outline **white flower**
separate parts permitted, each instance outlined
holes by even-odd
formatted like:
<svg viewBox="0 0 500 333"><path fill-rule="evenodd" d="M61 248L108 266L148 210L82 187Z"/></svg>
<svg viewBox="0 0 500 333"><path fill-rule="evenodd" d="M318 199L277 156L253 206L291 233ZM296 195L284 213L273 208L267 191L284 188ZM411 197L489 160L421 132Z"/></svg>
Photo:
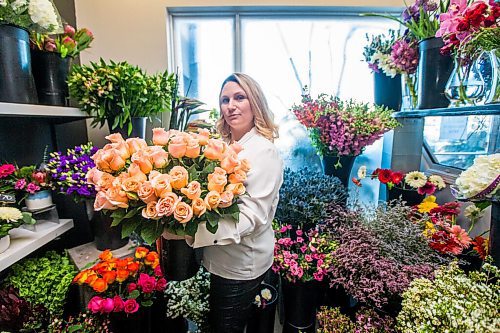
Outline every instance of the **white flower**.
<svg viewBox="0 0 500 333"><path fill-rule="evenodd" d="M429 177L429 182L430 182L434 185L440 190L441 190L446 187L446 185L442 177L437 175L432 175L430 176Z"/></svg>
<svg viewBox="0 0 500 333"><path fill-rule="evenodd" d="M0 0L0 6L4 7L7 6L7 0Z"/></svg>
<svg viewBox="0 0 500 333"><path fill-rule="evenodd" d="M270 301L272 299L272 295L271 291L267 288L266 288L261 291L261 295L265 300Z"/></svg>
<svg viewBox="0 0 500 333"><path fill-rule="evenodd" d="M357 175L360 180L365 178L366 177L366 173L367 171L366 166L361 166L358 170Z"/></svg>
<svg viewBox="0 0 500 333"><path fill-rule="evenodd" d="M455 183L459 192L459 196L463 198L470 198L475 196L489 187L496 179L500 174L500 153L497 154L480 156L476 157L473 165L461 173L459 177L457 178ZM499 185L498 185L485 195L486 198L492 198L496 193L498 191Z"/></svg>
<svg viewBox="0 0 500 333"><path fill-rule="evenodd" d="M14 11L17 12L23 7L27 5L27 0L15 0L15 1L11 3L11 6ZM6 3L6 0L5 1Z"/></svg>
<svg viewBox="0 0 500 333"><path fill-rule="evenodd" d="M464 212L464 216L474 221L478 219L484 215L484 214L483 210L482 210L473 204L465 208Z"/></svg>
<svg viewBox="0 0 500 333"><path fill-rule="evenodd" d="M23 216L20 210L16 208L12 207L0 207L0 219L1 221L14 222L19 220L23 218Z"/></svg>
<svg viewBox="0 0 500 333"><path fill-rule="evenodd" d="M408 173L405 177L405 182L409 185L414 188L418 188L422 187L426 184L427 180L427 177L421 172L417 171L413 171Z"/></svg>
<svg viewBox="0 0 500 333"><path fill-rule="evenodd" d="M52 3L48 0L31 0L28 7L30 16L33 23L37 24L41 27L51 32L60 28L57 15L54 7Z"/></svg>
<svg viewBox="0 0 500 333"><path fill-rule="evenodd" d="M258 294L257 296L256 294L254 302L256 305L260 305L261 303L261 298Z"/></svg>

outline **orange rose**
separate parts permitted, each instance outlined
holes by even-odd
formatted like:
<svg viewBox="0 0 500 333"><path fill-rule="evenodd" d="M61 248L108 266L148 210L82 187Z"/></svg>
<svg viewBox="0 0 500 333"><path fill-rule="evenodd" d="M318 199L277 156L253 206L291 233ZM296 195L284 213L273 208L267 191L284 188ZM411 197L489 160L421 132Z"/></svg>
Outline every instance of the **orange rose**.
<svg viewBox="0 0 500 333"><path fill-rule="evenodd" d="M147 181L145 181L139 185L138 190L137 188L137 193L140 199L146 204L153 201L156 201L157 199L154 188L152 187L151 182Z"/></svg>
<svg viewBox="0 0 500 333"><path fill-rule="evenodd" d="M114 210L118 208L110 202L105 193L106 192L97 192L96 197L94 203L94 209L95 211L99 211L103 209L108 210Z"/></svg>
<svg viewBox="0 0 500 333"><path fill-rule="evenodd" d="M239 167L240 163L240 162L236 154L228 154L227 156L223 158L221 162L221 166L227 173L231 173L233 172L235 168Z"/></svg>
<svg viewBox="0 0 500 333"><path fill-rule="evenodd" d="M136 152L147 147L148 146L145 140L140 138L129 138L125 141L128 147L128 150L130 154L131 155Z"/></svg>
<svg viewBox="0 0 500 333"><path fill-rule="evenodd" d="M136 273L139 269L139 263L134 261L135 262L130 262L127 267L128 271L132 273L132 274Z"/></svg>
<svg viewBox="0 0 500 333"><path fill-rule="evenodd" d="M169 154L161 147L151 147L154 148L159 148L157 149L152 149L149 153L149 157L155 168L162 168L166 166L169 162Z"/></svg>
<svg viewBox="0 0 500 333"><path fill-rule="evenodd" d="M230 183L242 183L246 181L247 177L246 173L243 170L239 169L240 170L235 170L234 173L230 174L228 179Z"/></svg>
<svg viewBox="0 0 500 333"><path fill-rule="evenodd" d="M179 201L178 197L175 193L171 192L170 192L166 194L164 198L162 198L157 202L156 206L156 210L157 214L159 217L172 215L174 212L176 203Z"/></svg>
<svg viewBox="0 0 500 333"><path fill-rule="evenodd" d="M128 264L128 261L125 259L118 259L116 263L116 267L120 269L126 269Z"/></svg>
<svg viewBox="0 0 500 333"><path fill-rule="evenodd" d="M113 283L115 280L117 276L117 275L116 271L108 271L104 273L102 277L108 285Z"/></svg>
<svg viewBox="0 0 500 333"><path fill-rule="evenodd" d="M169 138L169 133L164 130L166 129L162 128L154 128L152 129L153 133L153 137L152 140L154 145L159 146L163 146L167 145Z"/></svg>
<svg viewBox="0 0 500 333"><path fill-rule="evenodd" d="M97 278L91 285L91 286L96 292L101 293L107 290L108 286L107 282L102 278Z"/></svg>
<svg viewBox="0 0 500 333"><path fill-rule="evenodd" d="M169 143L168 146L168 152L172 157L177 158L181 158L185 156L187 148L187 145L184 137L179 135L171 138Z"/></svg>
<svg viewBox="0 0 500 333"><path fill-rule="evenodd" d="M187 140L187 144L185 156L189 158L197 158L200 154L200 149L199 141L196 139L191 138Z"/></svg>
<svg viewBox="0 0 500 333"><path fill-rule="evenodd" d="M116 143L125 141L120 133L113 133L105 137L107 140L113 143Z"/></svg>
<svg viewBox="0 0 500 333"><path fill-rule="evenodd" d="M220 160L222 159L226 149L227 144L221 140L215 139L209 139L208 142L207 146L204 152L204 156L209 159L212 160Z"/></svg>
<svg viewBox="0 0 500 333"><path fill-rule="evenodd" d="M117 282L122 283L124 281L129 277L130 273L128 269L117 269L116 274L116 281L119 281Z"/></svg>
<svg viewBox="0 0 500 333"><path fill-rule="evenodd" d="M87 183L95 185L97 185L98 180L102 177L103 172L94 167L87 171L86 177Z"/></svg>
<svg viewBox="0 0 500 333"><path fill-rule="evenodd" d="M130 192L137 192L141 183L141 182L138 178L134 177L131 177L124 179L121 184L121 189L122 187L123 191Z"/></svg>
<svg viewBox="0 0 500 333"><path fill-rule="evenodd" d="M227 174L227 172L223 169L219 167L215 167L214 170L213 174L216 174L226 176Z"/></svg>
<svg viewBox="0 0 500 333"><path fill-rule="evenodd" d="M191 207L191 206L184 202L180 201L175 205L174 214L174 218L181 223L186 223L190 221L193 216L193 211Z"/></svg>
<svg viewBox="0 0 500 333"><path fill-rule="evenodd" d="M211 210L218 207L219 204L221 199L220 194L219 192L215 191L210 191L206 196L204 202L205 200L205 204L208 210Z"/></svg>
<svg viewBox="0 0 500 333"><path fill-rule="evenodd" d="M96 166L101 170L106 172L110 172L117 171L121 169L125 166L125 159L121 157L120 152L116 149L112 149L104 151L100 151L93 156L98 156L95 160Z"/></svg>
<svg viewBox="0 0 500 333"><path fill-rule="evenodd" d="M137 247L135 253L135 258L140 259L140 258L144 258L149 252L149 250L147 248L143 247Z"/></svg>
<svg viewBox="0 0 500 333"><path fill-rule="evenodd" d="M187 171L184 167L180 166L175 166L170 170L169 174L171 177L171 184L173 188L179 190L187 185L188 181L188 173Z"/></svg>
<svg viewBox="0 0 500 333"><path fill-rule="evenodd" d="M89 272L85 281L85 283L91 286L98 278L97 274L94 272Z"/></svg>
<svg viewBox="0 0 500 333"><path fill-rule="evenodd" d="M129 158L131 155L130 151L129 153L129 148L126 142L121 142L117 143L114 143L106 145L108 147L104 147L103 150L113 149L119 152L119 156L125 160Z"/></svg>
<svg viewBox="0 0 500 333"><path fill-rule="evenodd" d="M201 196L201 192L202 192L200 183L197 181L191 181L187 186L187 188L182 188L181 191L188 199L193 200Z"/></svg>
<svg viewBox="0 0 500 333"><path fill-rule="evenodd" d="M145 259L144 263L147 265L152 265L155 261L159 260L159 256L157 252L152 251L150 252L149 252L145 258Z"/></svg>
<svg viewBox="0 0 500 333"><path fill-rule="evenodd" d="M219 205L219 207L224 208L226 208L232 205L234 197L234 195L232 191L225 190L221 195L221 199Z"/></svg>
<svg viewBox="0 0 500 333"><path fill-rule="evenodd" d="M235 184L231 184L227 185L226 190L228 191L232 191L234 195L240 195L244 194L246 190L245 186L241 183L233 183Z"/></svg>
<svg viewBox="0 0 500 333"><path fill-rule="evenodd" d="M99 259L103 261L107 261L111 259L113 256L112 252L108 249L106 249L99 255Z"/></svg>
<svg viewBox="0 0 500 333"><path fill-rule="evenodd" d="M151 201L147 203L146 207L143 208L141 213L144 218L149 219L153 219L155 220L159 219L156 208L157 202L155 201Z"/></svg>
<svg viewBox="0 0 500 333"><path fill-rule="evenodd" d="M192 202L192 204L193 214L198 217L199 217L205 213L206 211L206 206L204 200L200 198L195 198Z"/></svg>
<svg viewBox="0 0 500 333"><path fill-rule="evenodd" d="M198 133L197 138L199 142L199 145L204 146L208 144L208 141L210 137L210 131L207 129L202 128L198 128Z"/></svg>
<svg viewBox="0 0 500 333"><path fill-rule="evenodd" d="M151 181L151 185L153 188L157 197L162 198L164 198L168 193L172 192L172 188L171 183L172 179L170 175L166 174L158 174L157 176L152 178L150 177Z"/></svg>
<svg viewBox="0 0 500 333"><path fill-rule="evenodd" d="M74 278L72 282L72 283L76 283L80 285L82 285L87 279L89 272L86 270L79 272Z"/></svg>
<svg viewBox="0 0 500 333"><path fill-rule="evenodd" d="M208 175L208 184L207 186L209 191L216 191L220 193L224 192L224 187L227 183L227 177L219 174L213 174L213 173Z"/></svg>
<svg viewBox="0 0 500 333"><path fill-rule="evenodd" d="M100 179L97 182L96 186L96 190L106 190L111 187L113 186L113 182L115 181L115 177L108 173L104 172L103 172Z"/></svg>
<svg viewBox="0 0 500 333"><path fill-rule="evenodd" d="M128 198L125 192L118 187L112 187L106 190L106 196L111 204L112 204L118 208L127 208L129 207L128 202Z"/></svg>
<svg viewBox="0 0 500 333"><path fill-rule="evenodd" d="M151 161L147 155L145 154L144 149L133 154L131 158L131 161L139 166L141 170L144 174L149 174L153 168L153 165Z"/></svg>
<svg viewBox="0 0 500 333"><path fill-rule="evenodd" d="M240 161L240 165L237 169L236 167L235 170L241 169L242 171L247 172L251 169L251 166L249 161L247 160L249 159L241 159Z"/></svg>
<svg viewBox="0 0 500 333"><path fill-rule="evenodd" d="M240 152L244 149L242 145L236 142L235 142L230 145L229 144L229 148L236 154L240 154L238 153Z"/></svg>

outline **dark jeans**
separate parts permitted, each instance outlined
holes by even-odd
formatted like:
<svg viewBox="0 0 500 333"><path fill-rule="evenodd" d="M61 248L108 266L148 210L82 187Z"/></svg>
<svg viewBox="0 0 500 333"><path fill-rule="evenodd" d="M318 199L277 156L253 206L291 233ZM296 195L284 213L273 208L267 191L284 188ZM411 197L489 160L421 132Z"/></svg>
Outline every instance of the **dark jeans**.
<svg viewBox="0 0 500 333"><path fill-rule="evenodd" d="M260 284L264 278L265 274L253 280L233 280L223 278L214 274L211 274L209 303L210 301L210 310L209 319L212 333L242 333L251 314L253 301L258 292Z"/></svg>

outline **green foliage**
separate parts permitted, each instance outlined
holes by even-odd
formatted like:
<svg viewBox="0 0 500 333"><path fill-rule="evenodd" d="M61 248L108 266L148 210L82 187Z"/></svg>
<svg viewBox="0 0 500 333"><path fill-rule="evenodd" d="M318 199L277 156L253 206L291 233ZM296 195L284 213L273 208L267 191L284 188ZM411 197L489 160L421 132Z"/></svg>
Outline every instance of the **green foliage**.
<svg viewBox="0 0 500 333"><path fill-rule="evenodd" d="M58 316L62 314L68 289L76 272L76 270L66 254L60 255L53 251L49 251L42 258L32 258L26 259L12 266L12 271L6 279L6 283L12 285L18 290L20 295L33 305L42 305L47 308L52 316Z"/></svg>
<svg viewBox="0 0 500 333"><path fill-rule="evenodd" d="M475 59L481 52L486 51L490 51L500 48L500 27L491 27L489 28L483 28L478 32L471 35L470 39L462 43L458 52L461 57L467 59Z"/></svg>

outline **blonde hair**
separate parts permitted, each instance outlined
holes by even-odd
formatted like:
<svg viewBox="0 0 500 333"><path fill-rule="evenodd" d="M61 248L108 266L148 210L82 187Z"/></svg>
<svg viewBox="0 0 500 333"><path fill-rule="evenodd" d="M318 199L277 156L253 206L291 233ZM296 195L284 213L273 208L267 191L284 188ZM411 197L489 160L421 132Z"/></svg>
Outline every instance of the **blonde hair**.
<svg viewBox="0 0 500 333"><path fill-rule="evenodd" d="M226 83L230 82L234 82L240 85L247 95L254 118L254 125L258 133L260 134L272 142L274 142L274 139L279 137L278 126L274 122L274 115L270 109L264 94L259 84L252 78L249 75L241 73L234 73L227 77L223 82L219 96L219 98ZM224 119L222 112L221 115L216 125L218 131L224 140L229 141L231 140L231 136L230 127Z"/></svg>

